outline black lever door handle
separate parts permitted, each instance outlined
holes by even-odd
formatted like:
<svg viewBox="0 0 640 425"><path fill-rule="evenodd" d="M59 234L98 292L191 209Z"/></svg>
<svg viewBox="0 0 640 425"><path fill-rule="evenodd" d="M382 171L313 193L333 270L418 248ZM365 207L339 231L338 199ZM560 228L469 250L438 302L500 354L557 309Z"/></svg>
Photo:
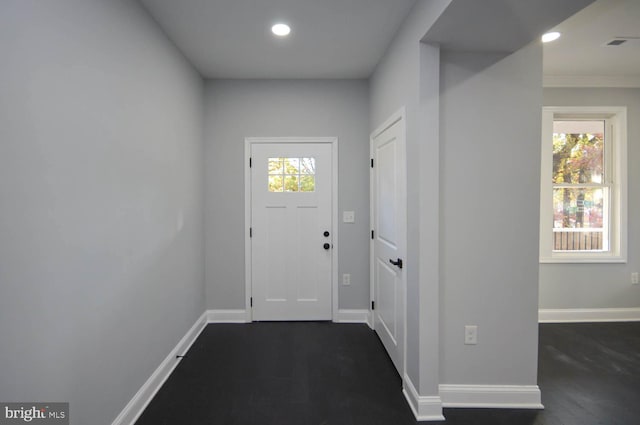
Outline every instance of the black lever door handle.
<svg viewBox="0 0 640 425"><path fill-rule="evenodd" d="M389 261L392 265L396 266L401 269L403 268L403 260L399 258L395 261L392 259L389 260Z"/></svg>

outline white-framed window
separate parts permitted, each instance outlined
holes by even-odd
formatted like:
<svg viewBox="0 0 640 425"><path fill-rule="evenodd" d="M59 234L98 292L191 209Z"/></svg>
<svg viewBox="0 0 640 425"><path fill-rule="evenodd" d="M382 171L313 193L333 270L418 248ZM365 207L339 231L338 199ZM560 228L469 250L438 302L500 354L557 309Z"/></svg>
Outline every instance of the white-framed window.
<svg viewBox="0 0 640 425"><path fill-rule="evenodd" d="M542 137L540 222L540 263L581 263L626 262L626 196L627 177L626 162L627 128L625 107L543 107Z"/></svg>

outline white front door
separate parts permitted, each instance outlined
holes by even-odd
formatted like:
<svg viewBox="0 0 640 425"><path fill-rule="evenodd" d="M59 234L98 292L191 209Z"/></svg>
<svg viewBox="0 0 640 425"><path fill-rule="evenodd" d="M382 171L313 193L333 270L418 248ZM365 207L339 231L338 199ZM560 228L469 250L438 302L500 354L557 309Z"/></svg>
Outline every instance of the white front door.
<svg viewBox="0 0 640 425"><path fill-rule="evenodd" d="M251 277L253 308L253 320L332 320L332 254L333 244L332 215L332 183L333 169L332 143L276 143L252 143L251 149Z"/></svg>
<svg viewBox="0 0 640 425"><path fill-rule="evenodd" d="M404 121L404 115L400 112L371 135L371 151L373 162L371 177L373 238L372 249L373 312L375 329L400 375L404 373L405 326L406 258L406 165Z"/></svg>

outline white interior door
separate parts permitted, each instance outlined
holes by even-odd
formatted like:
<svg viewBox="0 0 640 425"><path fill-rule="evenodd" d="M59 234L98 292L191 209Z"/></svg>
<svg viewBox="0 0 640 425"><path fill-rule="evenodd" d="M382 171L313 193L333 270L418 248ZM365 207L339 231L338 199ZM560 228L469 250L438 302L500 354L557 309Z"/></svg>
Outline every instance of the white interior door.
<svg viewBox="0 0 640 425"><path fill-rule="evenodd" d="M406 164L404 122L403 114L397 114L371 136L371 151L373 162L371 177L372 193L372 220L374 233L372 251L372 288L374 327L400 375L404 373L405 327L406 259Z"/></svg>
<svg viewBox="0 0 640 425"><path fill-rule="evenodd" d="M253 143L251 147L251 277L254 320L330 320L332 316L332 251L333 247L332 212L332 145L328 143Z"/></svg>

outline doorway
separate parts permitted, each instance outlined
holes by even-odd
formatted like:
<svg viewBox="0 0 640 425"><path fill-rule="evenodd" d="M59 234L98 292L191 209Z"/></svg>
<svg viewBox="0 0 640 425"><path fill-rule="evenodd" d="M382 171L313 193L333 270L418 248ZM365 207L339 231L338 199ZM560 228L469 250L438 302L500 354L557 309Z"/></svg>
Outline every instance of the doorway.
<svg viewBox="0 0 640 425"><path fill-rule="evenodd" d="M334 271L336 264L336 236L335 231L337 170L334 158L337 148L335 138L248 138L246 142L246 149L249 155L248 184L248 209L247 292L253 321L284 321L329 320L333 319L334 299L337 295L334 285Z"/></svg>
<svg viewBox="0 0 640 425"><path fill-rule="evenodd" d="M372 308L374 328L400 375L404 377L406 326L406 243L407 238L406 153L404 109L393 115L371 135L371 206L372 240L371 250Z"/></svg>

